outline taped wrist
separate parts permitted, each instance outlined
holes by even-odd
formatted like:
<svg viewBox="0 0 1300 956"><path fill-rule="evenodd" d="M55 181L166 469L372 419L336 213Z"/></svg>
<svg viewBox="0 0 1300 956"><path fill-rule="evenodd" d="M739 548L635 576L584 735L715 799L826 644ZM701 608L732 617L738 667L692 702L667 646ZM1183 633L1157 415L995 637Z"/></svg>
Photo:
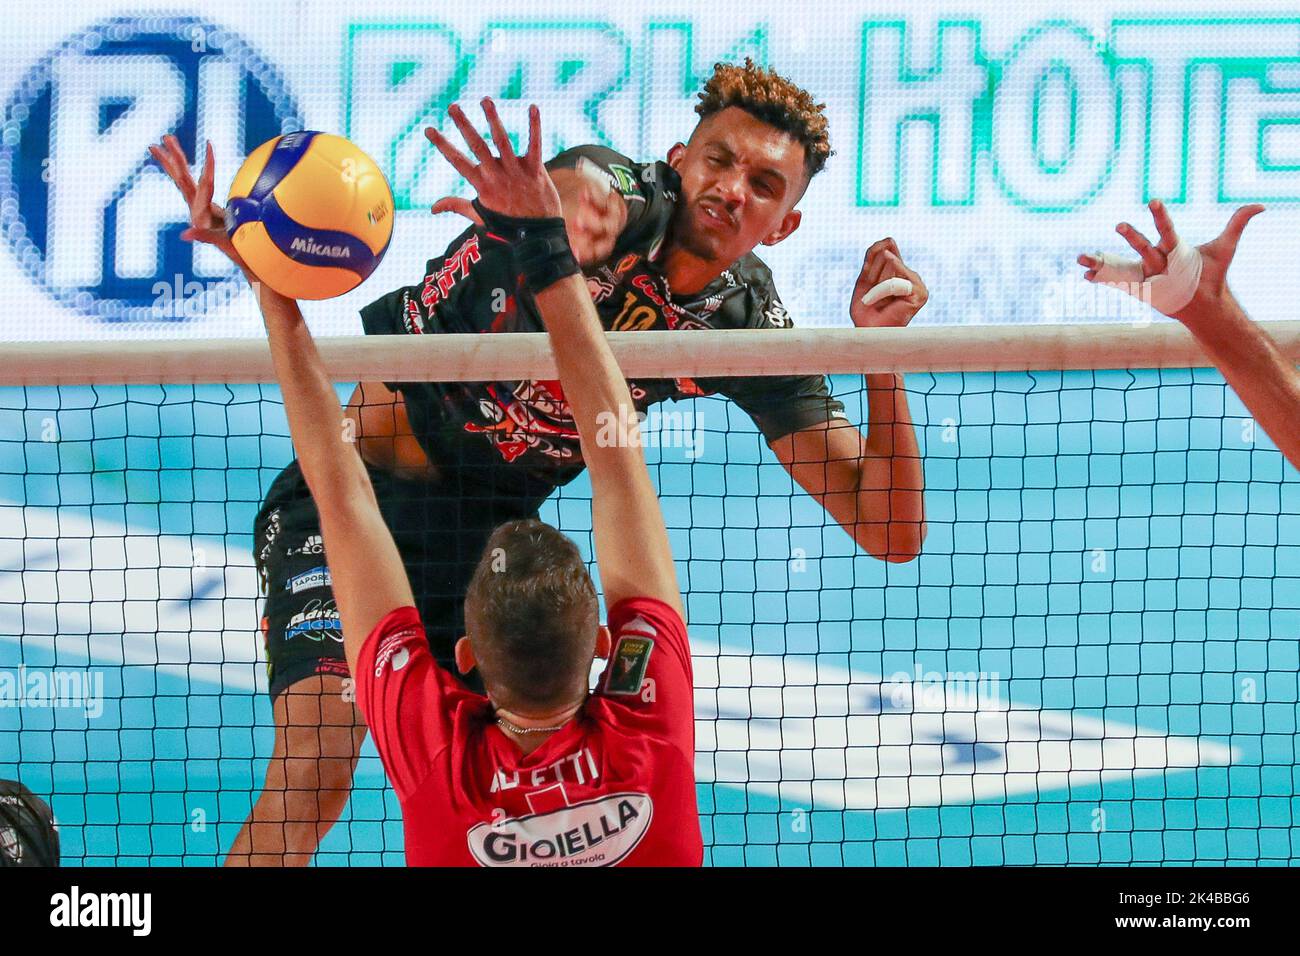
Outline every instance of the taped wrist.
<svg viewBox="0 0 1300 956"><path fill-rule="evenodd" d="M1099 263L1094 281L1120 289L1147 303L1159 312L1171 316L1185 308L1193 299L1201 277L1203 260L1199 250L1180 239L1168 256L1164 272L1145 279L1141 261L1099 252L1094 255Z"/></svg>
<svg viewBox="0 0 1300 956"><path fill-rule="evenodd" d="M526 218L512 217L487 209L476 199L471 203L483 220L485 228L510 245L522 275L525 288L535 294L564 278L580 271L568 241L564 218L560 217Z"/></svg>

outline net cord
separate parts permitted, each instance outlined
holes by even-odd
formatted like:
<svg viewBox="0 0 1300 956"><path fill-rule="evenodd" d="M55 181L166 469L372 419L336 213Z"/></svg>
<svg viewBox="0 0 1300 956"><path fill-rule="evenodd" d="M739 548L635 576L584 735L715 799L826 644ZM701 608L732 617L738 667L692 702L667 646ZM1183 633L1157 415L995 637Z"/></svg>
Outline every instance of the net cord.
<svg viewBox="0 0 1300 956"><path fill-rule="evenodd" d="M630 378L762 376L825 373L1081 370L1209 367L1211 363L1189 331L1170 320L1143 326L1065 325L925 326L875 329L723 330L616 332L607 335L622 370ZM0 370L0 386L123 384L268 383L276 381L267 341L252 338L109 342L83 341L6 344ZM508 381L558 377L545 333L517 333L505 335L462 334L327 337L316 341L326 365L335 381ZM1276 321L1264 326L1287 356L1300 363L1300 321Z"/></svg>

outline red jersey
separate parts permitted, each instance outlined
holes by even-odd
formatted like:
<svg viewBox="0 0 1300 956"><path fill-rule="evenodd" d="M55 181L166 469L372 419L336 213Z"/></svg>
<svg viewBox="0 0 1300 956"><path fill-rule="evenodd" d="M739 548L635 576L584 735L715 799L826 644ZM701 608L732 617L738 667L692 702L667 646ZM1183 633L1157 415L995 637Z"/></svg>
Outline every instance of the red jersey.
<svg viewBox="0 0 1300 956"><path fill-rule="evenodd" d="M409 606L392 611L371 632L361 650L356 678L357 700L402 807L407 865L452 866L701 865L703 853L694 778L694 719L692 666L684 623L676 611L654 598L632 598L615 605L608 614L613 646L609 664L578 716L527 756L496 724L489 699L467 689L435 663L416 610Z"/></svg>

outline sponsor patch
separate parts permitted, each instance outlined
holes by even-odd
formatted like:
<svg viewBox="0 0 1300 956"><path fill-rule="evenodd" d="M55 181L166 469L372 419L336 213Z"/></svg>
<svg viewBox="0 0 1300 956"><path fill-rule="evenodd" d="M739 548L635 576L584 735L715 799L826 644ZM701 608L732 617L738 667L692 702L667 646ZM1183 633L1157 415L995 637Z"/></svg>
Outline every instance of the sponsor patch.
<svg viewBox="0 0 1300 956"><path fill-rule="evenodd" d="M402 299L402 312L403 322L408 334L424 334L427 330L427 325L418 305L409 292L404 292Z"/></svg>
<svg viewBox="0 0 1300 956"><path fill-rule="evenodd" d="M618 164L610 164L608 168L615 180L615 188L625 196L631 196L639 193L635 173L628 167Z"/></svg>
<svg viewBox="0 0 1300 956"><path fill-rule="evenodd" d="M300 253L334 259L350 258L351 250L345 245L337 244L331 245L319 242L312 236L295 237L290 244L290 253Z"/></svg>
<svg viewBox="0 0 1300 956"><path fill-rule="evenodd" d="M323 659L318 661L313 671L313 675L325 675L340 676L344 678L351 677L346 661L338 660Z"/></svg>
<svg viewBox="0 0 1300 956"><path fill-rule="evenodd" d="M473 265L482 259L477 234L473 234L454 252L443 260L443 264L435 271L426 276L421 292L421 303L427 310L433 310L439 302L445 300L460 279L465 278Z"/></svg>
<svg viewBox="0 0 1300 956"><path fill-rule="evenodd" d="M620 636L612 656L608 671L605 693L616 695L632 695L640 692L652 650L654 646L654 640L647 637L631 636Z"/></svg>
<svg viewBox="0 0 1300 956"><path fill-rule="evenodd" d="M288 620L283 639L287 641L305 634L311 640L320 641L327 635L341 644L343 639L339 614L334 601L310 600L302 611L294 615Z"/></svg>
<svg viewBox="0 0 1300 956"><path fill-rule="evenodd" d="M775 327L786 328L792 325L788 313L783 304L778 301L773 300L764 314L769 323Z"/></svg>
<svg viewBox="0 0 1300 956"><path fill-rule="evenodd" d="M280 509L276 508L269 514L264 532L264 544L259 554L258 562L263 565L267 562L272 548L277 540L281 530Z"/></svg>
<svg viewBox="0 0 1300 956"><path fill-rule="evenodd" d="M285 584L285 589L293 594L312 589L332 586L332 579L328 568L324 566L319 566L289 579Z"/></svg>
<svg viewBox="0 0 1300 956"><path fill-rule="evenodd" d="M592 297L594 303L599 303L603 301L613 294L615 288L613 283L603 281L599 278L595 277L587 277L586 281L589 293Z"/></svg>
<svg viewBox="0 0 1300 956"><path fill-rule="evenodd" d="M477 862L483 867L540 867L607 866L620 862L637 846L649 828L653 814L653 802L646 793L619 793L571 806L529 816L477 824L467 832L469 850Z"/></svg>
<svg viewBox="0 0 1300 956"><path fill-rule="evenodd" d="M626 634L630 632L634 632L649 637L653 637L657 635L657 629L649 622L639 615L637 615L620 626L619 631L620 635Z"/></svg>
<svg viewBox="0 0 1300 956"><path fill-rule="evenodd" d="M309 536L305 539L300 547L290 547L286 549L286 556L320 554L324 553L322 537L318 534L314 534Z"/></svg>

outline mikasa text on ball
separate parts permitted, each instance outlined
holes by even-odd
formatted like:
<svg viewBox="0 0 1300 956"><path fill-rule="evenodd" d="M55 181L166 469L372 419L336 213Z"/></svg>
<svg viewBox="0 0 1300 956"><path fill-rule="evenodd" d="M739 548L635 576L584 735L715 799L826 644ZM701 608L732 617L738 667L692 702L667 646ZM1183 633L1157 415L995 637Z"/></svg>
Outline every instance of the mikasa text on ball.
<svg viewBox="0 0 1300 956"><path fill-rule="evenodd" d="M316 131L300 131L279 136L259 146L248 157L234 179L226 209L226 229L236 249L257 278L281 294L294 299L324 300L351 291L376 269L388 246L393 229L394 201L387 180L371 158L345 138Z"/></svg>

